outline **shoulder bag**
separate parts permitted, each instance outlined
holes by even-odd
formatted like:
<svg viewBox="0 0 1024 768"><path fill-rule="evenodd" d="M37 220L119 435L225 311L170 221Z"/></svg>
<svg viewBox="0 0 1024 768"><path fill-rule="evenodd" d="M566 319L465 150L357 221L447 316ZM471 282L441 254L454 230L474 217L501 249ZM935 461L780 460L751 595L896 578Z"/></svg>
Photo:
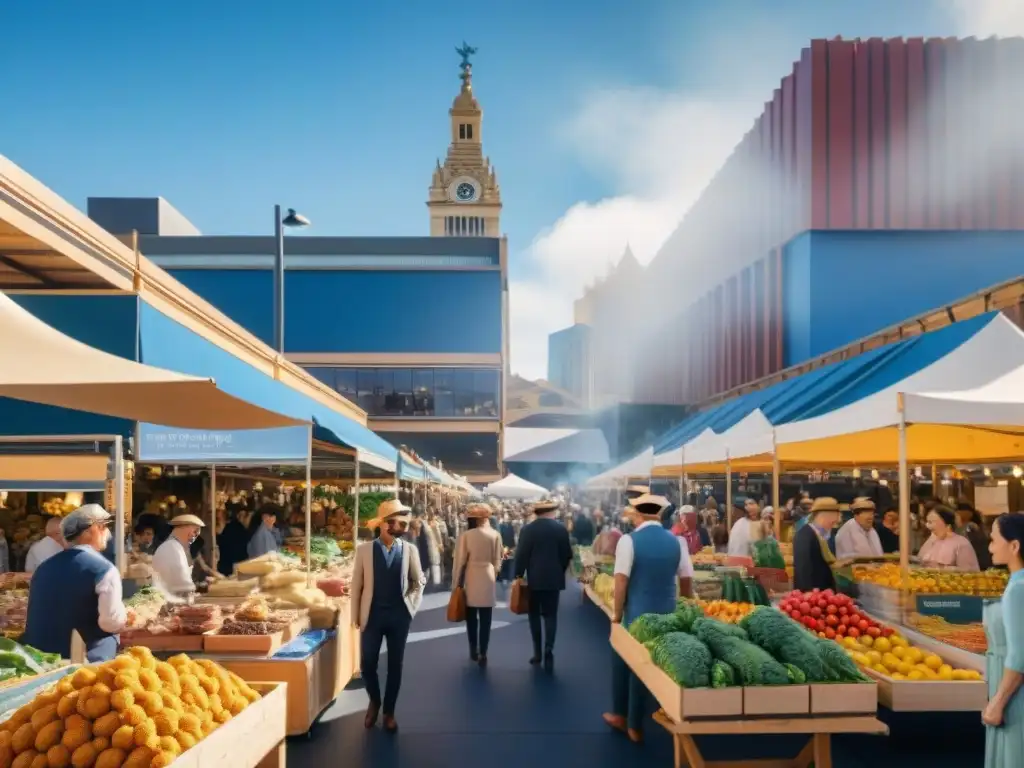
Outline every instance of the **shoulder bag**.
<svg viewBox="0 0 1024 768"><path fill-rule="evenodd" d="M520 578L516 578L512 585L508 604L510 612L517 615L523 615L528 613L529 608L530 591L528 585Z"/></svg>
<svg viewBox="0 0 1024 768"><path fill-rule="evenodd" d="M447 621L455 623L460 623L466 620L466 598L464 584L466 568L468 563L463 563L457 584L453 587L447 608ZM468 561L468 550L466 557Z"/></svg>

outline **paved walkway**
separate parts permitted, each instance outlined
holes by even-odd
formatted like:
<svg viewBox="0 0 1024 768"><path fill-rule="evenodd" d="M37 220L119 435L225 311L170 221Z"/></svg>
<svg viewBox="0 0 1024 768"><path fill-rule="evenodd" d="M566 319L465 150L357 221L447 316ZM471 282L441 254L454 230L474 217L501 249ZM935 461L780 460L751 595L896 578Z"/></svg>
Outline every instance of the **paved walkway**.
<svg viewBox="0 0 1024 768"><path fill-rule="evenodd" d="M404 679L397 714L401 732L392 737L377 729L367 732L361 723L368 699L356 683L342 695L307 739L290 740L288 760L291 767L342 766L349 768L453 768L464 765L483 768L540 768L541 764L572 768L672 768L672 750L669 738L652 721L644 745L637 747L605 728L600 718L610 699L608 620L593 605L582 603L576 590L564 592L553 676L529 667L531 648L526 620L500 607L496 612L487 671L470 663L463 626L445 622L446 594L426 595L424 609L417 615L406 653ZM838 737L833 741L836 768L972 768L983 765L983 735L978 715L898 717L888 712L892 737ZM702 738L698 741L709 759L743 759L794 756L801 743L789 737Z"/></svg>

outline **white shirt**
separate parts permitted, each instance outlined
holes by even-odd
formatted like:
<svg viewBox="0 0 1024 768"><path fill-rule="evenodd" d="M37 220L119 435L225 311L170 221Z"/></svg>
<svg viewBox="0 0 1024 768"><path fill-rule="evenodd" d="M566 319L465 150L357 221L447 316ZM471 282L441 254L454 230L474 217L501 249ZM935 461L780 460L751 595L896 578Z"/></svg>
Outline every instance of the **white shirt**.
<svg viewBox="0 0 1024 768"><path fill-rule="evenodd" d="M882 557L883 551L878 532L873 528L867 531L854 519L850 519L839 530L835 536L836 558L845 559L855 557Z"/></svg>
<svg viewBox="0 0 1024 768"><path fill-rule="evenodd" d="M189 564L186 548L177 538L171 536L159 546L153 556L151 567L153 571L154 584L160 589L172 597L195 591L195 587L192 577L192 568Z"/></svg>
<svg viewBox="0 0 1024 768"><path fill-rule="evenodd" d="M120 575L116 567L112 563L109 568L96 584L96 593L98 597L98 625L104 631L110 633L120 632L125 626L127 622L127 610L123 602L122 584ZM87 545L79 545L75 548L98 554L96 550Z"/></svg>
<svg viewBox="0 0 1024 768"><path fill-rule="evenodd" d="M26 556L25 571L32 574L43 562L58 553L63 551L64 547L48 535L31 545Z"/></svg>
<svg viewBox="0 0 1024 768"><path fill-rule="evenodd" d="M614 574L619 575L630 576L634 560L634 543L631 535L623 535L619 540L616 547L615 555ZM684 539L675 537L679 543L681 555L677 572L678 579L692 578L694 571L690 558L687 545ZM656 526L661 527L661 523L657 521L646 521L636 528L635 533L648 526Z"/></svg>
<svg viewBox="0 0 1024 768"><path fill-rule="evenodd" d="M740 557L750 557L751 553L750 549L751 543L751 526L760 524L760 521L753 521L744 516L735 522L729 535L727 554L731 556Z"/></svg>

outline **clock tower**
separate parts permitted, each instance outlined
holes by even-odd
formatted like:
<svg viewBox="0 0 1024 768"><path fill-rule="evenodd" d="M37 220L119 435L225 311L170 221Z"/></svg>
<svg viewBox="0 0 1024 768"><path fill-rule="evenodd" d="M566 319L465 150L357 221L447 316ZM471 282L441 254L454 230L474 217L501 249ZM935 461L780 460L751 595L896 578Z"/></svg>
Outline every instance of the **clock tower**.
<svg viewBox="0 0 1024 768"><path fill-rule="evenodd" d="M464 44L455 51L463 58L460 65L462 86L450 109L451 140L444 163L438 161L432 177L427 205L429 210L430 236L500 237L500 190L495 172L482 150L482 111L473 93L471 56L476 53L476 49Z"/></svg>

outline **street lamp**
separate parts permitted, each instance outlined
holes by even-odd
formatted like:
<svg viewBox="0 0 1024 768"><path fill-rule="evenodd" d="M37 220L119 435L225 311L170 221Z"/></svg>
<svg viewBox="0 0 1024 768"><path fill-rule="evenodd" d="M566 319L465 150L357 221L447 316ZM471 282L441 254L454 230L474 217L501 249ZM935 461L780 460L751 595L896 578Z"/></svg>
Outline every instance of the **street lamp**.
<svg viewBox="0 0 1024 768"><path fill-rule="evenodd" d="M276 248L275 253L274 276L274 343L276 351L280 354L284 355L285 303L284 231L284 227L298 228L309 226L310 222L306 217L298 213L293 209L288 209L287 215L282 218L281 205L275 205L274 210Z"/></svg>

